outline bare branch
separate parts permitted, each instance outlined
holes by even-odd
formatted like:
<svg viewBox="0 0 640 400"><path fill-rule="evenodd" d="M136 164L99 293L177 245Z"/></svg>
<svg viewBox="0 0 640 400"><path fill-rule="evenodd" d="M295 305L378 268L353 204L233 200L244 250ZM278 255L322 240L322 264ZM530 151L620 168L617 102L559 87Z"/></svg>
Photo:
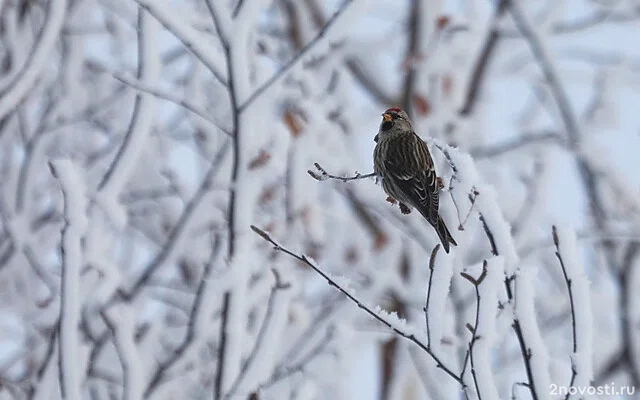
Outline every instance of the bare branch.
<svg viewBox="0 0 640 400"><path fill-rule="evenodd" d="M227 326L229 314L230 301L231 297L231 292L228 291L223 294L220 329L218 351L217 369L214 384L214 395L213 399L217 400L221 399L222 392L223 378L225 370L225 362L227 350L226 351L227 331Z"/></svg>
<svg viewBox="0 0 640 400"><path fill-rule="evenodd" d="M553 241L556 248L555 254L559 261L568 292L570 303L570 307L572 330L572 351L575 355L577 351L575 308L572 286L572 281L568 277L564 262L560 250L559 242L556 225L555 224L552 228ZM568 387L573 387L577 372L574 362L572 361L571 375L570 382ZM569 399L569 393L566 393L565 400Z"/></svg>
<svg viewBox="0 0 640 400"><path fill-rule="evenodd" d="M112 74L113 77L124 84L138 91L152 95L158 98L163 99L182 107L208 122L228 136L232 137L232 133L220 123L208 115L211 113L205 110L185 99L178 96L171 92L156 88L151 87L142 82L133 80L125 77L119 74Z"/></svg>
<svg viewBox="0 0 640 400"><path fill-rule="evenodd" d="M555 143L565 147L566 143L566 140L556 132L543 132L539 133L526 133L514 139L495 145L474 148L470 150L470 154L475 158L491 158L502 155L511 151L517 150L523 147L531 145L549 143Z"/></svg>
<svg viewBox="0 0 640 400"><path fill-rule="evenodd" d="M203 44L207 43L197 36L197 33L187 26L175 24L175 19L170 17L169 12L163 6L152 0L134 0L144 9L150 13L155 18L170 32L196 57L203 63L212 74L222 85L227 86L226 78L224 77L214 59L209 55L211 49L207 46Z"/></svg>
<svg viewBox="0 0 640 400"><path fill-rule="evenodd" d="M149 398L161 384L167 373L172 367L182 359L193 343L196 336L196 329L199 318L206 317L201 315L202 303L205 297L206 290L209 290L211 283L211 274L213 267L215 261L218 257L222 248L221 241L216 235L213 241L211 254L202 274L189 315L189 322L185 336L179 346L172 352L171 356L159 364L144 393L144 398Z"/></svg>
<svg viewBox="0 0 640 400"><path fill-rule="evenodd" d="M434 248L431 254L429 262L429 269L430 271L428 284L427 289L426 299L425 306L423 310L425 314L425 320L427 339L427 347L430 348L431 344L430 327L428 315L429 310L430 298L431 291L433 278L433 274L435 267L435 262L437 254L440 248L439 242Z"/></svg>
<svg viewBox="0 0 640 400"><path fill-rule="evenodd" d="M24 65L9 86L3 89L0 98L0 121L2 120L23 101L31 89L37 82L42 71L50 65L48 61L54 49L65 21L65 15L67 11L67 0L52 0L47 3L47 9L44 15L44 23L43 27L38 34L35 45L29 55L25 67Z"/></svg>
<svg viewBox="0 0 640 400"><path fill-rule="evenodd" d="M482 50L475 64L472 74L472 78L468 86L467 93L463 105L459 111L459 115L467 116L472 113L478 96L480 87L483 81L486 69L497 45L500 34L498 28L499 24L497 23L505 13L510 0L501 0L496 6L495 11L490 23L493 27L484 43Z"/></svg>
<svg viewBox="0 0 640 400"><path fill-rule="evenodd" d="M334 287L360 308L372 317L384 325L396 334L406 339L415 344L429 355L436 363L438 367L462 386L465 386L460 376L456 375L450 368L443 364L439 357L426 345L421 341L412 333L407 333L399 329L362 302L341 285L335 281L313 263L304 255L298 255L287 249L281 246L276 242L264 231L251 224L251 229L262 238L270 243L274 246L274 250L282 252L304 263L325 279L329 285Z"/></svg>
<svg viewBox="0 0 640 400"><path fill-rule="evenodd" d="M264 339L267 333L274 311L274 306L278 290L279 291L288 289L292 286L288 283L283 283L277 270L271 269L276 281L272 287L266 307L266 312L251 351L247 357L240 372L236 377L230 388L224 396L225 399L232 398L236 392L248 370L254 363L256 359L256 356L264 344Z"/></svg>
<svg viewBox="0 0 640 400"><path fill-rule="evenodd" d="M328 179L332 179L337 180L344 182L369 178L376 176L375 172L370 173L363 175L357 172L356 172L354 176L350 177L342 177L330 174L322 167L318 163L314 163L314 165L319 172L320 173L310 170L307 171L310 176L319 181L323 181Z"/></svg>
<svg viewBox="0 0 640 400"><path fill-rule="evenodd" d="M344 0L343 2L327 21L314 38L307 43L298 53L277 72L273 75L253 92L243 103L238 105L238 112L242 112L247 109L247 107L283 76L305 55L324 37L329 29L352 2L354 0Z"/></svg>

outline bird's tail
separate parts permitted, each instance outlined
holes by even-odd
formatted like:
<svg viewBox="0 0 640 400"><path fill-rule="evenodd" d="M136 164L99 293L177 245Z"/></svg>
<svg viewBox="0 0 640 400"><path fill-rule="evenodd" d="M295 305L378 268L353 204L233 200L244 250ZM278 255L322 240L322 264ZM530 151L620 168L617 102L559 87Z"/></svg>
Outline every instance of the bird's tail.
<svg viewBox="0 0 640 400"><path fill-rule="evenodd" d="M439 215L438 220L436 225L434 227L438 235L440 240L442 243L446 253L449 253L450 248L450 244L457 246L456 240L454 240L445 223Z"/></svg>

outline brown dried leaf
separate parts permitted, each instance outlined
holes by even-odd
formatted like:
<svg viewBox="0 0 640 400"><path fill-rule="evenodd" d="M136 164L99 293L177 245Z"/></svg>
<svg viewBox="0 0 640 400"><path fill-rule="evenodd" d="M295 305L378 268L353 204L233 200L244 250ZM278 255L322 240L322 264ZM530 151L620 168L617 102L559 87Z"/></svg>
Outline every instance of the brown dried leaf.
<svg viewBox="0 0 640 400"><path fill-rule="evenodd" d="M431 106L429 100L423 96L422 95L414 94L413 97L413 101L415 109L418 114L422 116L426 116L430 113L431 109Z"/></svg>
<svg viewBox="0 0 640 400"><path fill-rule="evenodd" d="M436 21L437 28L441 30L445 28L449 25L450 21L450 17L446 15L441 15L443 16L438 17Z"/></svg>
<svg viewBox="0 0 640 400"><path fill-rule="evenodd" d="M374 239L374 244L373 248L376 250L380 250L384 248L387 244L388 242L388 238L386 234L382 231L378 231Z"/></svg>
<svg viewBox="0 0 640 400"><path fill-rule="evenodd" d="M270 160L271 156L269 153L264 150L261 150L259 154L252 160L250 162L248 166L248 169L254 169L263 166Z"/></svg>
<svg viewBox="0 0 640 400"><path fill-rule="evenodd" d="M288 127L293 137L297 137L301 134L303 129L302 124L297 116L290 110L286 110L284 116L284 122Z"/></svg>

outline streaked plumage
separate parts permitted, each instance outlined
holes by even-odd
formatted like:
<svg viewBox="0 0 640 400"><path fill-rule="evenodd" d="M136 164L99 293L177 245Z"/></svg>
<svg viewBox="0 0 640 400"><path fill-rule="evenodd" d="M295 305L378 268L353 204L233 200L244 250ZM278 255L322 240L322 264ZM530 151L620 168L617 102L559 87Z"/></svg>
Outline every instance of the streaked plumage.
<svg viewBox="0 0 640 400"><path fill-rule="evenodd" d="M398 108L391 108L384 112L380 129L374 140L377 144L374 151L374 170L382 179L382 185L385 192L393 199L398 200L401 211L405 214L410 213L410 207L415 207L435 229L446 252L449 252L450 244L457 245L439 214L439 185L433 161L426 144L414 131L408 116L405 111Z"/></svg>

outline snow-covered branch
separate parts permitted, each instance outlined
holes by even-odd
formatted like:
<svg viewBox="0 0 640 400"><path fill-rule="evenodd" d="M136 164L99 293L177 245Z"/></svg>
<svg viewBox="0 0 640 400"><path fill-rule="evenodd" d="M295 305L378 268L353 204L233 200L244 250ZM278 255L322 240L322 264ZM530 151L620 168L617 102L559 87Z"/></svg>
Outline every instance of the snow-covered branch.
<svg viewBox="0 0 640 400"><path fill-rule="evenodd" d="M305 255L298 255L280 245L272 239L268 233L252 225L251 229L266 241L272 244L275 250L282 252L302 262L308 266L319 275L326 280L329 285L335 288L366 313L398 335L417 345L420 349L424 351L436 362L437 366L453 379L464 386L460 377L456 374L448 367L442 363L440 359L428 346L418 339L417 334L411 327L406 325L405 321L401 321L384 311L373 307L366 304L357 298L354 291L346 286L338 282L337 278L331 277L316 265Z"/></svg>
<svg viewBox="0 0 640 400"><path fill-rule="evenodd" d="M560 264L567 288L571 311L572 341L572 353L571 358L572 372L569 387L588 387L593 378L592 334L593 324L591 309L591 299L588 279L585 274L584 265L580 260L575 233L566 228L553 226L553 238L556 249L556 255Z"/></svg>
<svg viewBox="0 0 640 400"><path fill-rule="evenodd" d="M69 160L57 160L50 163L51 171L60 182L65 201L64 213L65 217L65 225L62 231L62 240L60 249L62 256L62 281L60 293L59 348L60 388L64 398L81 398L81 364L79 360L82 352L79 346L80 339L78 329L80 314L83 302L80 289L81 271L83 267L82 241L87 229L88 222L86 216L87 209L86 188L81 175L76 166Z"/></svg>

